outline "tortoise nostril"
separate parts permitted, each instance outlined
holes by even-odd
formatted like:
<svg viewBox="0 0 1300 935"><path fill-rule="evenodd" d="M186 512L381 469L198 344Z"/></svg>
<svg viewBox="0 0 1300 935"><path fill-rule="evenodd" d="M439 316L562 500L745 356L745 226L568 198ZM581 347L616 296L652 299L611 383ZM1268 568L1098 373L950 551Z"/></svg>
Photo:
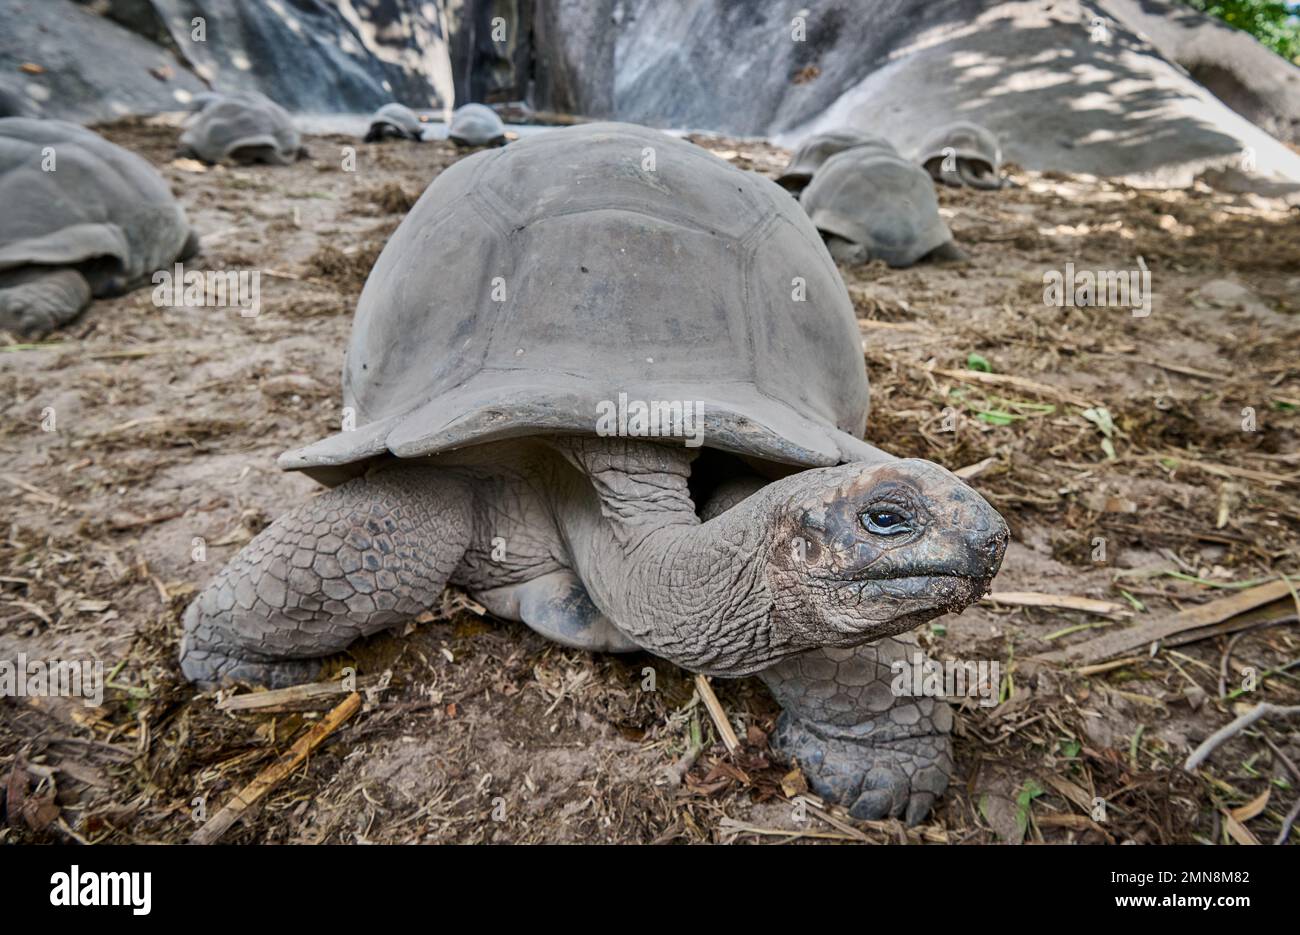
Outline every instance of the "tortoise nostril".
<svg viewBox="0 0 1300 935"><path fill-rule="evenodd" d="M970 542L970 549L975 568L974 575L978 577L992 578L999 570L1009 537L1008 529L1000 522L994 531L974 538Z"/></svg>
<svg viewBox="0 0 1300 935"><path fill-rule="evenodd" d="M996 533L989 538L984 549L987 556L987 564L991 575L996 573L1000 567L1005 551L1009 537L1008 532L1004 526Z"/></svg>

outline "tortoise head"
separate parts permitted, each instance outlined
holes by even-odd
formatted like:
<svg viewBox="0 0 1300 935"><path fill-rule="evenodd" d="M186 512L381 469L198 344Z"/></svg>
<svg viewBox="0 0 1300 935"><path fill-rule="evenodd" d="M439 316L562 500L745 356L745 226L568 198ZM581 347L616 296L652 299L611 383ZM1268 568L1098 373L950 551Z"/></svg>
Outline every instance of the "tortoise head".
<svg viewBox="0 0 1300 935"><path fill-rule="evenodd" d="M776 502L767 560L768 583L775 597L774 622L797 644L851 646L907 630L947 612L959 613L985 594L999 569L1009 536L1004 520L982 496L946 469L925 460L908 459L875 464L850 464L807 471L779 483L784 488Z"/></svg>

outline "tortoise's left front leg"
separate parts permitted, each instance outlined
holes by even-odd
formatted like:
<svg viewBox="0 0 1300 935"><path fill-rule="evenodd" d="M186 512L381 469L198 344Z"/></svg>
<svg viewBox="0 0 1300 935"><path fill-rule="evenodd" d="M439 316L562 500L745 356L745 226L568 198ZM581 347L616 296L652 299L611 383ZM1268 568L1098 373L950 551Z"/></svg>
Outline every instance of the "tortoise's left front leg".
<svg viewBox="0 0 1300 935"><path fill-rule="evenodd" d="M341 651L357 639L409 620L434 604L465 553L472 536L473 488L451 472L418 465L400 465L346 482L282 516L253 539L197 596L184 614L180 666L186 678L206 686L219 684L227 678L261 683L276 688L308 680L318 671L320 658Z"/></svg>
<svg viewBox="0 0 1300 935"><path fill-rule="evenodd" d="M905 633L849 649L818 648L796 656L758 673L783 709L771 744L778 755L797 760L816 794L847 807L853 816L867 820L902 815L910 826L924 820L937 796L946 789L954 766L949 738L954 716L943 698L897 696L893 690L895 661L911 664L913 654L921 651L914 635Z"/></svg>
<svg viewBox="0 0 1300 935"><path fill-rule="evenodd" d="M27 336L41 336L72 321L91 300L91 286L81 274L73 268L27 266L0 272L0 330Z"/></svg>

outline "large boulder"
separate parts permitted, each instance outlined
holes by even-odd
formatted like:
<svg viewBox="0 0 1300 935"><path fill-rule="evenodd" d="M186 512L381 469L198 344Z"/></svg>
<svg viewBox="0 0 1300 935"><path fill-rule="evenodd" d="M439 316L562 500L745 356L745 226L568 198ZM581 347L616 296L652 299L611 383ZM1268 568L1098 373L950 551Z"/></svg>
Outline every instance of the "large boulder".
<svg viewBox="0 0 1300 935"><path fill-rule="evenodd" d="M826 108L796 127L772 126L781 142L796 143L807 135L843 125L885 131L902 152L914 151L931 130L955 118L973 121L992 130L1003 141L1005 158L1031 168L1123 177L1136 184L1185 187L1199 174L1227 169L1252 175L1271 188L1300 185L1300 156L1229 107L1121 23L1098 16L1094 7L1076 0L998 4L964 22L916 23L914 35Z"/></svg>
<svg viewBox="0 0 1300 935"><path fill-rule="evenodd" d="M1283 188L1300 184L1300 157L1277 141L1295 136L1300 105L1295 69L1249 37L1163 0L931 0L769 0L761 4L719 0L546 0L88 0L85 10L66 0L0 0L14 26L0 37L0 109L14 111L38 95L45 114L84 121L129 111L164 109L203 84L223 93L262 93L291 111L370 113L387 101L447 110L469 101L527 100L535 108L653 125L769 137L791 147L815 132L846 127L882 133L906 153L942 124L964 119L986 126L1003 140L1006 158L1029 167L1126 177L1144 184L1184 185L1203 172L1258 178ZM45 75L28 76L17 67L38 55L47 60ZM84 55L85 48L108 49L108 54Z"/></svg>
<svg viewBox="0 0 1300 935"><path fill-rule="evenodd" d="M412 0L355 0L338 4L315 0L296 0L292 3L239 0L0 0L0 110L88 122L129 114L183 109L193 95L208 89L230 94L260 93L295 112L370 112L395 98L415 107L449 108L455 100L442 3L419 3Z"/></svg>
<svg viewBox="0 0 1300 935"><path fill-rule="evenodd" d="M1300 142L1300 68L1262 46L1252 36L1187 6L1162 0L1099 0L1103 10L1148 42L1165 58L1187 70L1188 75L1237 112L1281 141Z"/></svg>
<svg viewBox="0 0 1300 935"><path fill-rule="evenodd" d="M0 0L0 116L29 116L52 117L83 123L111 119L129 114L183 109L191 96L205 89L201 80L187 70L169 50L69 0Z"/></svg>
<svg viewBox="0 0 1300 935"><path fill-rule="evenodd" d="M1007 159L1035 168L1122 176L1141 184L1185 185L1205 170L1237 166L1282 185L1300 184L1300 158L1268 134L1289 125L1277 115L1300 105L1300 96L1288 92L1292 67L1242 33L1229 30L1234 74L1267 73L1276 84L1273 109L1245 107L1220 88L1217 92L1262 127L1226 106L1190 73L1117 19L1080 0L929 0L777 0L759 5L710 0L684 5L645 0L561 0L542 9L532 27L536 39L533 98L537 106L659 126L714 130L737 135L770 136L791 147L814 133L848 127L886 134L904 152L914 151L935 128L958 119L982 123L1004 140ZM1181 5L1163 0L1113 0L1180 23ZM1261 76L1246 83L1259 89L1268 84Z"/></svg>
<svg viewBox="0 0 1300 935"><path fill-rule="evenodd" d="M442 0L447 33L450 37L450 56L456 102L521 102L527 97L532 74L534 39L532 29L534 14L534 0ZM538 4L543 10L548 5Z"/></svg>
<svg viewBox="0 0 1300 935"><path fill-rule="evenodd" d="M259 92L292 112L369 112L394 99L415 107L450 107L453 96L446 32L438 4L393 0L356 0L346 3L299 0L293 3L269 3L262 0L147 0L184 62L214 89L226 93ZM142 0L109 0L113 8L137 8Z"/></svg>

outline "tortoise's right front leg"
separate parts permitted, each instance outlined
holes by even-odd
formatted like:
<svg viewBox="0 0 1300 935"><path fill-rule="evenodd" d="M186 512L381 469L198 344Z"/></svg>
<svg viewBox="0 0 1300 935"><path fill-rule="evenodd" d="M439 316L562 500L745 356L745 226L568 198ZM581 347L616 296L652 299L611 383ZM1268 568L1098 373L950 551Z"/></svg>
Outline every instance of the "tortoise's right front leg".
<svg viewBox="0 0 1300 935"><path fill-rule="evenodd" d="M319 669L317 659L343 650L356 639L413 618L434 604L470 543L472 490L458 477L433 468L397 466L386 471L347 482L283 516L253 539L186 609L180 651L181 670L189 680L211 685L230 677L280 687L311 679Z"/></svg>
<svg viewBox="0 0 1300 935"><path fill-rule="evenodd" d="M900 815L912 826L925 818L937 796L945 791L954 767L951 751L952 712L944 699L894 693L896 663L905 665L920 648L914 633L902 633L853 648L820 648L789 658L758 674L783 708L771 745L785 759L797 759L816 794L844 805L854 817L871 820Z"/></svg>

